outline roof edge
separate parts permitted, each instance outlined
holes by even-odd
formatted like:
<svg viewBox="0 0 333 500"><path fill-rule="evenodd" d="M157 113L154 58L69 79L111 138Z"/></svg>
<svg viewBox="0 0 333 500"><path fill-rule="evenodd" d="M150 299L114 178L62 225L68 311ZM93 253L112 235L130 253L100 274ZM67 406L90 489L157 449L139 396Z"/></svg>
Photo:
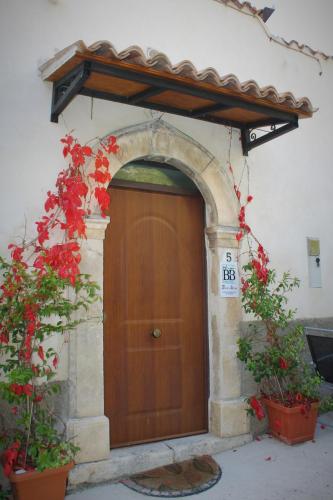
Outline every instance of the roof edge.
<svg viewBox="0 0 333 500"><path fill-rule="evenodd" d="M251 3L247 1L231 0L214 0L215 2L223 4L228 7L234 8L242 13L253 16L253 17L257 18L259 22L263 24L265 29L266 33L271 41L274 41L284 46L289 49L296 50L308 56L316 58L316 59L321 58L325 60L333 60L333 55L330 55L322 51L314 49L308 45L301 43L294 39L288 41L284 38L270 33L266 25L263 20L261 15L262 9L258 9L251 4Z"/></svg>

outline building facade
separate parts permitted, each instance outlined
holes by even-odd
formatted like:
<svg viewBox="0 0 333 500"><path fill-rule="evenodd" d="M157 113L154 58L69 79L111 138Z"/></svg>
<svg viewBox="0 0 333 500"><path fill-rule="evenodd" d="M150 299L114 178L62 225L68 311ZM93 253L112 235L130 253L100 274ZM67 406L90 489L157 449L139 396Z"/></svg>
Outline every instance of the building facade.
<svg viewBox="0 0 333 500"><path fill-rule="evenodd" d="M82 143L111 134L116 136L120 149L111 159L111 172L115 177L124 166L172 167L192 180L198 191L193 198L186 193L132 188L129 184L111 188L111 220L102 218L96 209L87 222L87 240L82 241L82 270L91 274L104 290L104 303L95 304L91 319L62 345L59 379L65 385L61 405L69 436L73 434L81 448L78 459L81 464L104 463L101 479L109 478L105 466L113 457L110 447L207 432L221 440L241 437L239 443L249 438L250 424L245 412L244 396L249 388L236 357L238 336L249 320L242 311L239 293L228 297L222 292L223 266L229 257L235 263L242 248L235 237L239 229L238 204L229 170L231 164L239 190L254 197L247 213L248 222L269 253L272 265L279 273L288 270L302 281L300 289L291 298L291 307L297 308L297 318L309 325L331 327L333 286L331 185L333 180L330 152L333 68L332 58L312 49L270 38L259 11L238 1L192 0L99 1L97 7L88 0L37 0L28 3L17 0L2 3L2 36L1 189L2 218L0 237L2 251L19 235L34 236L34 221L40 216L45 193L53 186L58 172L64 167L59 140L71 131ZM125 64L135 64L142 68L156 58L152 70L190 79L197 86L204 80L204 68L215 68L209 75L230 75L223 81L231 96L296 114L307 104L307 119L300 119L298 128L244 153L244 138L240 130L232 124L201 120L171 112L178 104L170 95L168 113L156 97L148 107L95 97L88 93L74 96L57 116L58 122L50 122L53 84L49 77L80 47L100 47L102 52L91 50L94 57L104 57L103 50L110 51ZM135 419L138 433L112 438ZM113 320L119 314L120 344L113 350L117 337ZM315 255L310 255L309 239L320 242ZM76 482L87 481L88 468L83 469ZM128 192L140 193L137 201L124 199ZM136 332L140 330L150 337L137 342ZM155 429L152 434L140 434L142 428ZM268 131L256 130L257 139ZM120 375L109 367L109 358ZM117 286L108 285L115 275ZM110 268L112 258L119 264ZM122 410L113 407L118 400ZM101 80L98 90L104 92Z"/></svg>

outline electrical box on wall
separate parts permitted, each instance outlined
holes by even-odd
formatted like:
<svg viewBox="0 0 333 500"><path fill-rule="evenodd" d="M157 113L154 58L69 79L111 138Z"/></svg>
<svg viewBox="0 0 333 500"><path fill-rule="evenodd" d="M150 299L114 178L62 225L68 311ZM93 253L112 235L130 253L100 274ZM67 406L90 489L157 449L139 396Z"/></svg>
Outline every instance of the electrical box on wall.
<svg viewBox="0 0 333 500"><path fill-rule="evenodd" d="M309 274L309 286L312 288L322 288L321 275L321 268L320 247L320 243L319 239L315 238L309 238L308 236L307 241L308 264Z"/></svg>

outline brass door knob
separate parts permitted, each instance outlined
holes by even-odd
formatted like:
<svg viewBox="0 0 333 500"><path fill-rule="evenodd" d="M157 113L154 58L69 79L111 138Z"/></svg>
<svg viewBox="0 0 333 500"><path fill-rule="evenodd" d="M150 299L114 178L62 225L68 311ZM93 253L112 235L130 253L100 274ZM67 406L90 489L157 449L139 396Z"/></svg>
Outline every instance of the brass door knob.
<svg viewBox="0 0 333 500"><path fill-rule="evenodd" d="M154 329L152 333L153 338L157 338L161 337L161 333L160 329Z"/></svg>

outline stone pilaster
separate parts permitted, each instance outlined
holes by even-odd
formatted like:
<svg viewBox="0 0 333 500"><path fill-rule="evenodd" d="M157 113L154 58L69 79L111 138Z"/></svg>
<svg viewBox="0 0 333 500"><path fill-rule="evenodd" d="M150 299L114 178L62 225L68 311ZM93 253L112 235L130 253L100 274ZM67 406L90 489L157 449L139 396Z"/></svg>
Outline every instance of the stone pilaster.
<svg viewBox="0 0 333 500"><path fill-rule="evenodd" d="M109 421L104 415L104 388L103 365L103 243L105 232L109 219L96 216L86 219L87 231L87 239L81 241L81 253L82 259L81 272L90 274L93 281L96 281L100 288L100 295L101 299L94 303L86 314L88 319L78 327L76 331L71 334L69 349L69 420L67 424L67 436L74 436L75 443L81 448L76 460L79 463L105 459L109 454Z"/></svg>
<svg viewBox="0 0 333 500"><path fill-rule="evenodd" d="M211 382L210 393L210 430L215 434L221 437L241 435L249 432L249 422L245 410L245 405L241 395L241 378L240 365L236 355L238 349L237 342L239 334L239 323L241 319L241 302L240 297L227 298L220 296L220 264L227 249L232 253L234 259L237 259L238 245L236 238L237 228L220 226L206 228L210 251L208 261L209 273L208 286L210 346L210 378Z"/></svg>

